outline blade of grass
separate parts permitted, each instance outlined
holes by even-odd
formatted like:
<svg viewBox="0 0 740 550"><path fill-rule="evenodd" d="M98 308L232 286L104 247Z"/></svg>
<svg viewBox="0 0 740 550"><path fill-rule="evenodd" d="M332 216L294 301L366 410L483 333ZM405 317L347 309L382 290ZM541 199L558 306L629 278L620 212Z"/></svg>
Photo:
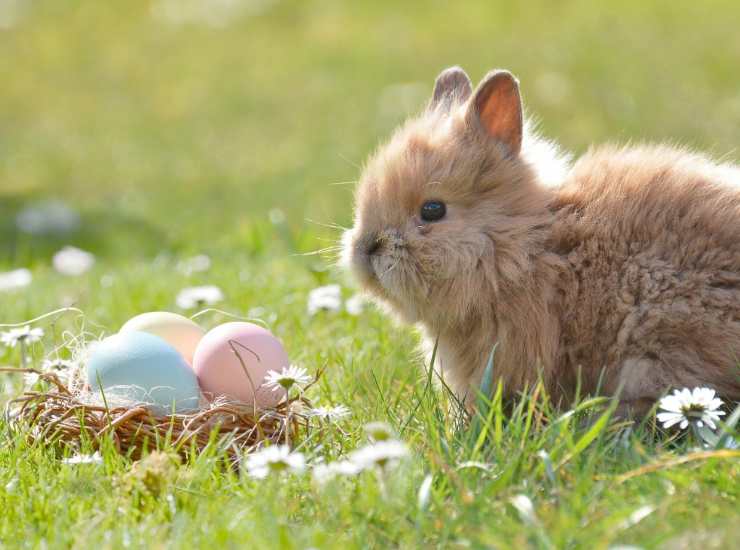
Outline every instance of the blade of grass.
<svg viewBox="0 0 740 550"><path fill-rule="evenodd" d="M580 454L600 436L605 432L614 411L618 403L615 398L607 409L587 431L584 435L579 438L572 450L561 459L556 468L559 469L571 460Z"/></svg>
<svg viewBox="0 0 740 550"><path fill-rule="evenodd" d="M426 397L432 386L432 381L434 366L436 359L439 341L439 338L436 338L427 374L427 379L424 390L421 395L409 416L403 425L400 430L400 435L404 432L410 423L415 417L417 412L423 401Z"/></svg>

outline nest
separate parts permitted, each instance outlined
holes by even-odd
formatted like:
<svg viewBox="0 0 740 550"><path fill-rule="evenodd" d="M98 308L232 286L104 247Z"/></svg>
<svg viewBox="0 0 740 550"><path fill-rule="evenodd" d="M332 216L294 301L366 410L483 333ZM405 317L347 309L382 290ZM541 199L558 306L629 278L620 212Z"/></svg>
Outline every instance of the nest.
<svg viewBox="0 0 740 550"><path fill-rule="evenodd" d="M256 410L253 406L238 402L218 401L191 413L159 415L145 405L109 406L89 402L84 395L72 390L53 372L41 372L35 369L0 368L0 372L35 374L51 388L47 391L26 391L6 405L6 416L11 427L23 430L30 443L40 442L49 445L60 445L78 452L85 442L97 450L108 439L119 453L137 460L147 450L167 445L184 457L200 453L209 445L216 445L235 462L243 454L268 442L289 444L308 430L308 418L300 412L311 405L302 395L292 398L271 409Z"/></svg>

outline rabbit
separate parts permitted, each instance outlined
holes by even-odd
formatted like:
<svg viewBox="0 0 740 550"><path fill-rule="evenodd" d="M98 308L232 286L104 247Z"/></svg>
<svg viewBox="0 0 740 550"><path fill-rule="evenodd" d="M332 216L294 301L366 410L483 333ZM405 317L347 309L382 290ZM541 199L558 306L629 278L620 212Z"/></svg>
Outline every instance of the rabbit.
<svg viewBox="0 0 740 550"><path fill-rule="evenodd" d="M518 81L508 70L490 71L475 90L463 69L454 66L438 75L430 102L421 114L407 121L366 162L355 193L354 226L343 235L343 258L363 290L402 321L420 327L428 355L435 347L438 375L468 407L474 407L489 357L495 345L493 384L501 383L506 396L511 398L541 380L552 399L562 405L585 393L617 396L622 414L643 415L671 388L703 386L713 388L724 400L740 400L740 169L736 165L715 163L705 156L667 145L595 146L574 162L554 144L538 136L524 116Z"/></svg>

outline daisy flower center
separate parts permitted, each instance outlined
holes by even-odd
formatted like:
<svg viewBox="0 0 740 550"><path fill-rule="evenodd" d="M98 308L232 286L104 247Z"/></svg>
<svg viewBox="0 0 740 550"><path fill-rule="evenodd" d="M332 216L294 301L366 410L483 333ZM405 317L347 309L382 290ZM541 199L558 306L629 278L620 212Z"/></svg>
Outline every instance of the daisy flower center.
<svg viewBox="0 0 740 550"><path fill-rule="evenodd" d="M695 403L691 403L682 407L681 411L685 416L690 417L701 417L704 412L706 412L706 407L703 405Z"/></svg>
<svg viewBox="0 0 740 550"><path fill-rule="evenodd" d="M279 384L286 389L290 389L296 382L295 378L283 376L283 377L278 380Z"/></svg>
<svg viewBox="0 0 740 550"><path fill-rule="evenodd" d="M286 462L282 460L275 460L277 461L270 462L268 465L271 470L277 472L281 472L286 470L289 468L289 464Z"/></svg>

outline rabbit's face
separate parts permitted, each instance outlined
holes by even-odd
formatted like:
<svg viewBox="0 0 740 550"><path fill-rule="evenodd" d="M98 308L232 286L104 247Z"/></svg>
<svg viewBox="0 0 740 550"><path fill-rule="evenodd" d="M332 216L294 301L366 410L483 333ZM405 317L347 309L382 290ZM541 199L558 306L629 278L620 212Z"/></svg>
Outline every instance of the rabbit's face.
<svg viewBox="0 0 740 550"><path fill-rule="evenodd" d="M444 312L449 319L463 315L490 292L492 266L499 247L505 246L511 217L525 212L529 203L525 181L532 175L518 157L521 143L521 107L516 82L510 74L499 72L489 76L472 97L469 80L459 68L444 72L438 79L432 104L423 115L407 123L370 160L362 175L356 198L355 225L345 236L345 258L363 287L389 305L407 321L426 319ZM489 112L490 120L484 119L491 100L498 100L499 113Z"/></svg>

